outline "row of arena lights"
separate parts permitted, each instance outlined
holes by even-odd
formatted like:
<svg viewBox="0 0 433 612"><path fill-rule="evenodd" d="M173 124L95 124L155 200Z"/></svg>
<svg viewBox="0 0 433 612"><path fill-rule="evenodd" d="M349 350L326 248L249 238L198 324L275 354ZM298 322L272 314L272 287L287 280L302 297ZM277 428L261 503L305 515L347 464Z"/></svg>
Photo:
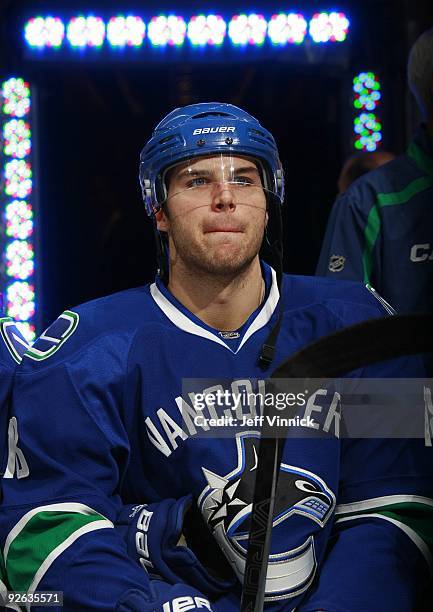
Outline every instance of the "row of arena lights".
<svg viewBox="0 0 433 612"><path fill-rule="evenodd" d="M35 262L33 242L34 226L32 199L32 137L30 121L31 96L29 84L20 78L11 78L2 82L0 93L1 103L0 114L1 136L1 152L0 156L3 184L3 195L0 200L0 218L3 217L5 230L5 241L3 259L6 279L5 290L6 314L16 320L28 340L33 340L35 336L35 306L34 271Z"/></svg>
<svg viewBox="0 0 433 612"><path fill-rule="evenodd" d="M354 147L359 151L366 151L370 152L374 151L379 147L382 140L382 126L378 117L375 113L381 99L381 86L376 74L372 72L362 72L353 78L353 107L356 114L354 118Z"/></svg>
<svg viewBox="0 0 433 612"><path fill-rule="evenodd" d="M56 16L36 16L27 21L24 28L24 37L30 48L41 49L47 48L58 49L62 47L66 40L72 48L82 49L87 47L100 48L106 41L112 48L141 47L147 35L147 39L152 47L181 47L187 39L192 46L220 46L228 39L234 46L263 45L267 39L272 45L279 46L303 43L307 36L315 43L342 42L347 38L350 22L343 12L321 12L313 15L309 21L300 13L283 13L275 14L268 20L261 14L242 14L234 15L227 21L220 15L194 15L187 21L180 15L160 15L152 17L147 23L138 15L115 15L105 22L102 17L94 15L76 15L66 22Z"/></svg>

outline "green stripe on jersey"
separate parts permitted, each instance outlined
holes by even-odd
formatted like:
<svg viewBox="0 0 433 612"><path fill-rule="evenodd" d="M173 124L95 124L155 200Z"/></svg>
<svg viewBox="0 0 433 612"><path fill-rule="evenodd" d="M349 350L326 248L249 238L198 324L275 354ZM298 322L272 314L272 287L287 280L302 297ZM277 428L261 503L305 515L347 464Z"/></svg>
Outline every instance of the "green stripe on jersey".
<svg viewBox="0 0 433 612"><path fill-rule="evenodd" d="M364 233L365 245L363 255L363 260L364 282L368 284L371 280L371 276L373 261L373 250L381 229L381 222L380 209L389 206L399 205L407 203L411 198L433 185L433 179L425 176L421 176L410 183L402 190L398 192L386 193L381 193L377 194L376 201L369 213Z"/></svg>
<svg viewBox="0 0 433 612"><path fill-rule="evenodd" d="M336 512L337 519L354 517L361 518L363 514L375 513L390 517L405 525L414 531L425 543L433 555L433 500L426 499L426 504L419 498L420 501L405 501L374 506L366 500L365 509L360 507L355 508L359 504L354 505L354 509L347 512L339 511L337 505ZM378 499L386 500L386 497Z"/></svg>
<svg viewBox="0 0 433 612"><path fill-rule="evenodd" d="M425 153L413 140L409 146L407 152L408 156L412 158L420 169L422 171L427 175L433 178L433 161L430 156Z"/></svg>
<svg viewBox="0 0 433 612"><path fill-rule="evenodd" d="M67 547L67 540L84 527L100 521L106 526L107 520L101 515L97 513L91 514L83 514L75 512L49 511L45 510L35 514L30 519L11 542L7 552L6 565L6 572L11 588L16 591L27 591L34 580L36 575L48 557L60 547L59 554ZM59 555L54 555L53 561Z"/></svg>

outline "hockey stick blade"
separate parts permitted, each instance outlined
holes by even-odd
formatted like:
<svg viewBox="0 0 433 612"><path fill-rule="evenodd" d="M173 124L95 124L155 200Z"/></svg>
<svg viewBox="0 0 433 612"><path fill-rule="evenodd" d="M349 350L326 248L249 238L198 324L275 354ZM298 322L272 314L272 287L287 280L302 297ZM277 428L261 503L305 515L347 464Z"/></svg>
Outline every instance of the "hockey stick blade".
<svg viewBox="0 0 433 612"><path fill-rule="evenodd" d="M287 378L335 378L364 366L402 356L433 352L433 313L420 313L411 315L401 315L369 320L346 328L322 338L304 348L278 366L270 379ZM285 439L271 438L265 417L261 433L247 556L242 595L241 612L262 612L264 603L267 567L270 547L277 481ZM263 406L264 415L267 407Z"/></svg>

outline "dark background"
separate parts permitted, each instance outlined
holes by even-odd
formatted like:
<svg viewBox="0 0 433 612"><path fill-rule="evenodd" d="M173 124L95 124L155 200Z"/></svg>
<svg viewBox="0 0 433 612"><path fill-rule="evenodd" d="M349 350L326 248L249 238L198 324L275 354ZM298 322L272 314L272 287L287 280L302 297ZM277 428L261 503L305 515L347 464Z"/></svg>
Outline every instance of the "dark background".
<svg viewBox="0 0 433 612"><path fill-rule="evenodd" d="M351 80L358 70L372 69L378 73L383 89L383 103L379 110L383 123L384 147L398 153L403 150L417 118L404 81L407 51L418 34L433 25L433 3L420 1L343 1L330 5L325 2L271 3L195 2L157 3L98 2L8 2L0 2L0 77L19 72L35 86L34 99L37 105L37 185L40 238L39 306L43 328L64 309L83 301L151 280L155 271L152 229L144 213L137 178L139 152L155 124L174 107L200 101L220 101L238 104L257 117L276 137L286 174L285 243L285 270L292 273L313 274L329 212L336 194L336 182L342 163L351 150ZM30 15L50 13L61 16L92 11L105 17L117 12L147 14L167 13L170 9L186 16L199 10L233 14L239 10L265 12L298 10L307 16L317 10L343 9L351 19L350 42L275 52L231 52L138 54L132 62L119 54L103 52L71 58L70 52L51 61L41 61L26 52L21 36L22 25Z"/></svg>

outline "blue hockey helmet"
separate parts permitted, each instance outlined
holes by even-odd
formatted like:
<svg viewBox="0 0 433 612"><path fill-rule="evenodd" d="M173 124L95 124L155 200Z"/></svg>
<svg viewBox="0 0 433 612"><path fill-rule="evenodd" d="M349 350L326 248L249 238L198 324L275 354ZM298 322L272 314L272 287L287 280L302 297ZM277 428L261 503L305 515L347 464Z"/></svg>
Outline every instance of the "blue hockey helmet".
<svg viewBox="0 0 433 612"><path fill-rule="evenodd" d="M211 102L194 104L174 109L157 125L150 139L141 152L139 178L147 214L151 217L160 209L166 198L166 188L164 184L165 171L176 164L200 156L223 154L246 156L254 159L260 166L264 188L275 195L280 204L284 200L284 176L275 141L271 133L261 126L255 118L243 110L231 104Z"/></svg>

